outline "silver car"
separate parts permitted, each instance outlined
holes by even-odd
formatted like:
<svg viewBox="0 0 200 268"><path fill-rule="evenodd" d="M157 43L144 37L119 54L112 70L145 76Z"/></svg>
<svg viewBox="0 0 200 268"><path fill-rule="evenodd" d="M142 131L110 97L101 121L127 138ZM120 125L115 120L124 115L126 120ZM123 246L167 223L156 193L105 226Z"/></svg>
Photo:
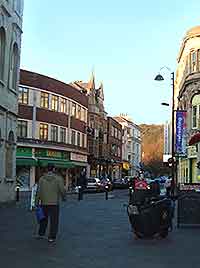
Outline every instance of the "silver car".
<svg viewBox="0 0 200 268"><path fill-rule="evenodd" d="M86 189L89 190L97 191L100 190L101 182L100 184L100 179L96 178L88 178L87 180L87 184Z"/></svg>

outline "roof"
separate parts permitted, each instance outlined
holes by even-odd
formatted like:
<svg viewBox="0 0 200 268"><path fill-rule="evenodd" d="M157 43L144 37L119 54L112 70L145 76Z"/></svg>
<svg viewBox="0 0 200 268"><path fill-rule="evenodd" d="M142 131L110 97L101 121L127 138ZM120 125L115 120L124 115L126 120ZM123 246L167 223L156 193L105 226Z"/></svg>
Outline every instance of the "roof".
<svg viewBox="0 0 200 268"><path fill-rule="evenodd" d="M197 35L200 35L200 26L196 26L194 27L193 27L186 32L186 38L189 37L189 38Z"/></svg>
<svg viewBox="0 0 200 268"><path fill-rule="evenodd" d="M132 121L125 117L121 116L114 116L113 118L119 122L120 123L128 122L129 123L133 125L140 130L141 130L140 126L139 126Z"/></svg>
<svg viewBox="0 0 200 268"><path fill-rule="evenodd" d="M79 90L74 87L70 85L50 77L44 75L29 71L21 69L20 72L20 84L25 86L29 86L34 88L41 89L55 93L62 95L75 101L86 107L88 107L88 97Z"/></svg>
<svg viewBox="0 0 200 268"><path fill-rule="evenodd" d="M179 62L180 60L185 47L186 42L191 38L200 36L200 26L195 26L193 27L187 31L180 48L177 60Z"/></svg>

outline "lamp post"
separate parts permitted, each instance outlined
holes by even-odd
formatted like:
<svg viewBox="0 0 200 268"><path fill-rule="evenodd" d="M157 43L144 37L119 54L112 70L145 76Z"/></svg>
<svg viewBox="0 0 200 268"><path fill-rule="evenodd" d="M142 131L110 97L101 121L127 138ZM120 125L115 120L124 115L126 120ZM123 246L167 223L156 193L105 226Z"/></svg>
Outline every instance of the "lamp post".
<svg viewBox="0 0 200 268"><path fill-rule="evenodd" d="M172 109L171 113L172 135L171 137L172 141L171 147L172 159L171 171L172 181L172 195L174 195L175 189L177 183L175 181L175 148L175 141L174 136L175 132L174 127L174 108L175 104L174 101L175 85L174 76L174 72L171 72L171 70L167 67L162 67L160 70L164 69L162 68L167 68L171 73L172 89ZM163 76L159 73L155 78L154 80L158 81L162 81L164 80ZM169 106L165 103L162 103L162 105L164 105Z"/></svg>

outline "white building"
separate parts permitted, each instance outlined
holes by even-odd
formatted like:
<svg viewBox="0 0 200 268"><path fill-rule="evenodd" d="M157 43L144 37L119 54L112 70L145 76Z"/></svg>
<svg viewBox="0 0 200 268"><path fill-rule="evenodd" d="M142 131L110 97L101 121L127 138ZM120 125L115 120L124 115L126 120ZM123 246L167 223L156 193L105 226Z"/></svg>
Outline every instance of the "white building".
<svg viewBox="0 0 200 268"><path fill-rule="evenodd" d="M117 116L113 118L118 121L122 126L123 131L122 144L122 161L124 162L123 167L126 171L127 175L136 176L138 173L140 169L141 155L141 130L139 126L133 123L132 119L126 115L121 114Z"/></svg>
<svg viewBox="0 0 200 268"><path fill-rule="evenodd" d="M23 0L13 0L9 1L5 0L0 0L0 90L1 94L0 103L0 202L8 202L15 199L15 188L16 166L16 137L18 104L17 100L18 96L18 86L19 72L20 54L21 42L22 26Z"/></svg>

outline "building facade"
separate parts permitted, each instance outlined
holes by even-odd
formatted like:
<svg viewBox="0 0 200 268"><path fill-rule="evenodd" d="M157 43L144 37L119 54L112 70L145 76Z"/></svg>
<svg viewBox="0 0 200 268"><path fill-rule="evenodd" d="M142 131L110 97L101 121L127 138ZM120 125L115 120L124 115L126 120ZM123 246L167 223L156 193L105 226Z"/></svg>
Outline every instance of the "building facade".
<svg viewBox="0 0 200 268"><path fill-rule="evenodd" d="M96 87L95 76L93 72L90 79L88 82L76 81L70 84L75 88L86 93L88 97L88 123L87 127L88 143L88 154L89 152L88 161L89 165L88 166L88 177L96 177L105 176L105 172L107 165L109 161L109 150L107 142L107 114L104 107L104 94L103 83L101 83L99 87Z"/></svg>
<svg viewBox="0 0 200 268"><path fill-rule="evenodd" d="M0 89L1 93L0 104L0 202L7 202L15 200L16 174L16 142L17 138L16 134L18 105L17 104L19 71L22 28L23 0L15 0L8 1L4 0L0 0Z"/></svg>
<svg viewBox="0 0 200 268"><path fill-rule="evenodd" d="M106 173L111 180L117 179L121 178L122 164L122 126L113 118L108 116L107 121L107 135L108 153L107 166Z"/></svg>
<svg viewBox="0 0 200 268"><path fill-rule="evenodd" d="M88 106L88 99L86 95L69 85L49 77L39 74L23 70L20 73L19 98L19 109L17 151L17 178L23 188L28 190L34 184L45 171L48 163L53 163L57 169L57 171L64 179L67 187L70 188L73 183L76 183L77 178L82 170L87 168L87 130Z"/></svg>
<svg viewBox="0 0 200 268"><path fill-rule="evenodd" d="M200 146L198 140L198 134L200 131L200 25L189 30L183 40L181 46L180 51L178 57L178 65L176 75L175 91L177 98L178 103L177 104L178 109L181 110L186 111L186 124L187 130L185 140L186 138L187 149L186 154L182 156L179 155L178 176L178 182L186 182L195 183L200 182L200 170L197 166L197 164L200 160Z"/></svg>
<svg viewBox="0 0 200 268"><path fill-rule="evenodd" d="M133 123L133 122L129 116L121 114L118 116L114 117L122 126L123 133L122 142L122 158L123 164L122 175L125 176L137 176L140 170L141 156L141 130L139 126Z"/></svg>

